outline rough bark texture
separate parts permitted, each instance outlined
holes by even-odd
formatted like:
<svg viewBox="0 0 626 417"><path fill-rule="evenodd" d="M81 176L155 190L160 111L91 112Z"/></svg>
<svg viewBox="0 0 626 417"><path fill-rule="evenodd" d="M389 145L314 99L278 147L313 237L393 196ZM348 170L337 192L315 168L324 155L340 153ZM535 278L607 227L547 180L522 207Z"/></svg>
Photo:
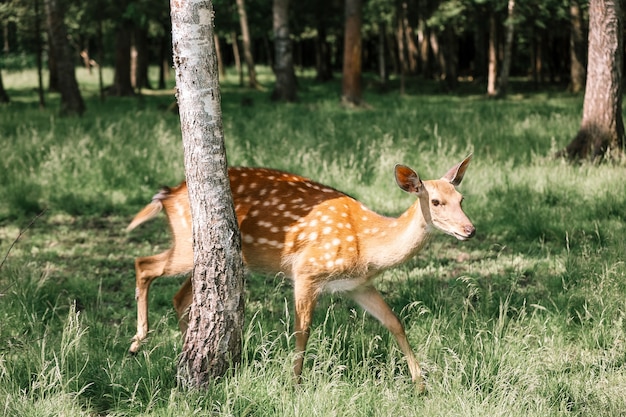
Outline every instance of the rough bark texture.
<svg viewBox="0 0 626 417"><path fill-rule="evenodd" d="M362 68L362 37L361 33L362 21L362 0L345 0L345 20L344 43L343 69L342 78L342 103L357 106L362 104L362 82L361 78Z"/></svg>
<svg viewBox="0 0 626 417"><path fill-rule="evenodd" d="M582 91L584 87L586 74L585 67L584 41L583 34L583 26L580 6L577 0L572 0L570 4L570 58L571 62L570 67L570 80L569 91L576 93Z"/></svg>
<svg viewBox="0 0 626 417"><path fill-rule="evenodd" d="M61 95L61 104L60 113L63 115L82 115L85 110L85 105L78 86L75 75L75 70L67 38L67 34L64 21L64 12L57 0L46 0L45 4L50 37L51 48L55 55L55 60L58 72L58 88Z"/></svg>
<svg viewBox="0 0 626 417"><path fill-rule="evenodd" d="M288 21L289 0L273 0L273 23L275 54L275 60L274 71L276 78L275 88L271 96L272 100L293 102L297 99L295 71L293 65L293 50Z"/></svg>
<svg viewBox="0 0 626 417"><path fill-rule="evenodd" d="M232 365L240 362L243 318L243 267L240 238L228 178L220 103L220 95L216 54L213 39L213 8L210 0L171 0L171 6L173 47L178 99L185 158L185 167L193 226L194 254L194 267L192 275L193 300L189 316L189 324L179 365L179 376L184 384L193 387L205 387L210 379L224 375Z"/></svg>
<svg viewBox="0 0 626 417"><path fill-rule="evenodd" d="M591 0L589 6L589 37L587 78L581 126L577 135L564 151L570 159L611 157L616 153L623 153L624 141L624 128L622 112L623 33L621 0Z"/></svg>

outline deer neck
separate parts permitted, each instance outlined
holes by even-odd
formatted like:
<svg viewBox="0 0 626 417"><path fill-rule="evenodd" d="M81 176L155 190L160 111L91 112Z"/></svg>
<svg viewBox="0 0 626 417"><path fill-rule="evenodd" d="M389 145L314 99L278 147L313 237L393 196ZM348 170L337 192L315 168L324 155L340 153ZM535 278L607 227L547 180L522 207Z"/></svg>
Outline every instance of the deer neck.
<svg viewBox="0 0 626 417"><path fill-rule="evenodd" d="M407 260L421 250L431 236L432 228L428 223L421 208L419 198L412 206L397 218L392 218L378 215L372 212L372 221L368 223L367 227L360 231L361 239L360 238L361 253L368 265L368 270L374 273L378 271L398 265Z"/></svg>

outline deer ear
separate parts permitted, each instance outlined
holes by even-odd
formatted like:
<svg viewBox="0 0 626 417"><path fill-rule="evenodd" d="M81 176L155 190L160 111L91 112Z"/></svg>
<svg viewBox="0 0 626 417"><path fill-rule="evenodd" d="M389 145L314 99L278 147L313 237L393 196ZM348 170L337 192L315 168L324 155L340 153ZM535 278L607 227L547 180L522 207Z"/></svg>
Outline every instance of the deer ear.
<svg viewBox="0 0 626 417"><path fill-rule="evenodd" d="M399 164L395 166L395 178L398 185L401 189L407 192L412 193L418 193L423 189L423 184L419 176L415 171L408 167L403 165Z"/></svg>
<svg viewBox="0 0 626 417"><path fill-rule="evenodd" d="M472 157L472 154L469 154L463 161L456 165L447 172L441 179L450 182L452 185L457 186L460 184L464 176L466 170Z"/></svg>

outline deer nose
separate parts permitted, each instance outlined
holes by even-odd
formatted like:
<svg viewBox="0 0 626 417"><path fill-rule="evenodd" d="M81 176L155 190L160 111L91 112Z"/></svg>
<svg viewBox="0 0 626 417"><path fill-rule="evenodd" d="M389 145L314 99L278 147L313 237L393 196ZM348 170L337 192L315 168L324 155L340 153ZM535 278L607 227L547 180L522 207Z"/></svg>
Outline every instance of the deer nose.
<svg viewBox="0 0 626 417"><path fill-rule="evenodd" d="M465 225L463 229L466 234L467 237L470 238L474 236L476 231L475 227L473 225L469 224L467 225Z"/></svg>

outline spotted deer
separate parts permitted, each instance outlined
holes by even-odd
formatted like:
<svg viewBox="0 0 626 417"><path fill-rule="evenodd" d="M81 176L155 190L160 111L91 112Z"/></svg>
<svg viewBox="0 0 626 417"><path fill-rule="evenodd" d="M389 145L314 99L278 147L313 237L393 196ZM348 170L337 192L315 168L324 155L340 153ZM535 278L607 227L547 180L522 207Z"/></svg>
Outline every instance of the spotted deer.
<svg viewBox="0 0 626 417"><path fill-rule="evenodd" d="M300 176L276 170L256 168L229 168L229 175L242 242L243 257L248 270L268 274L283 274L293 281L295 304L295 357L293 369L295 381L299 382L314 309L318 298L324 292L344 293L382 323L394 336L407 361L412 380L421 385L422 380L420 367L410 346L402 324L373 285L373 278L382 271L403 263L422 249L435 228L460 240L470 239L475 233L475 228L461 208L462 196L455 187L460 184L471 159L470 155L450 169L441 179L424 181L411 168L401 165L395 166L395 179L401 189L416 196L416 200L398 219L379 215L348 195ZM131 230L165 210L173 238L173 246L161 254L136 258L137 333L129 350L134 354L148 334L148 291L153 280L162 276L188 274L193 267L191 218L186 182L172 188L163 188L144 209L139 212L126 229ZM191 302L191 283L188 278L173 299L183 334L186 330L186 314Z"/></svg>

